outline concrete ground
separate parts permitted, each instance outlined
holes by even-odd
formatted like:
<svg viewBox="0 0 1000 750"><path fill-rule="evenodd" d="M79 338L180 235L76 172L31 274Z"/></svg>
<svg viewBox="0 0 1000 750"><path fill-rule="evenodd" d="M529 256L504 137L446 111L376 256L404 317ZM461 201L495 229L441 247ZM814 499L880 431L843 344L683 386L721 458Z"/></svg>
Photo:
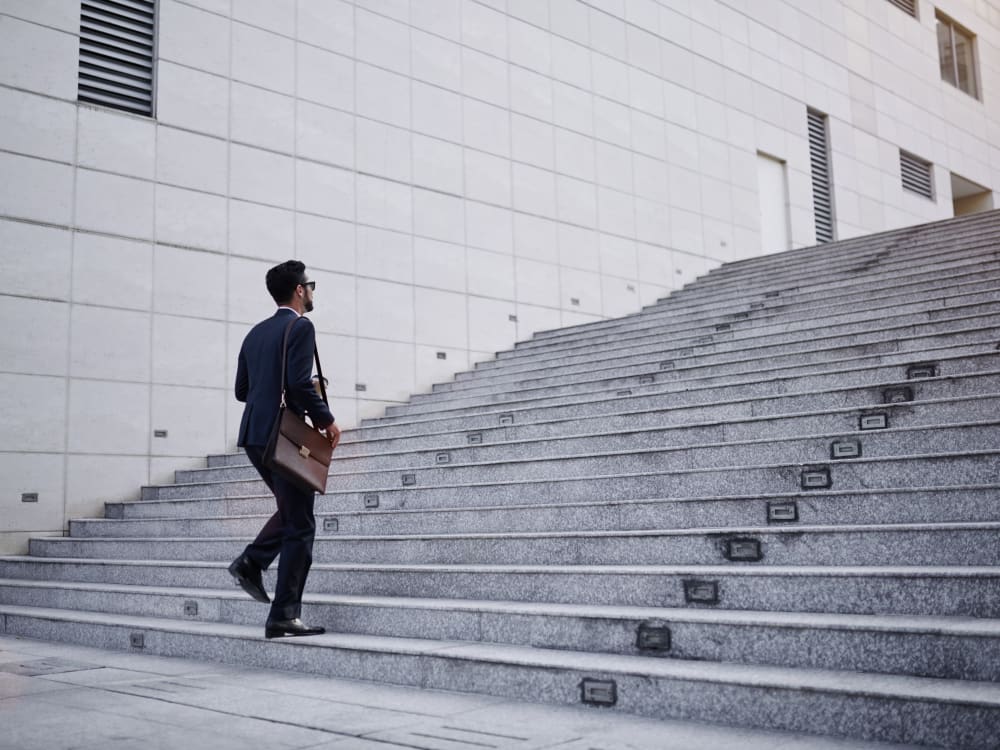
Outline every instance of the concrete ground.
<svg viewBox="0 0 1000 750"><path fill-rule="evenodd" d="M4 750L219 750L256 748L330 750L543 750L711 750L737 747L741 750L850 750L902 747L816 738L793 734L742 730L677 721L655 721L595 708L542 705L491 697L242 668L236 666L119 652L0 636L0 747Z"/></svg>

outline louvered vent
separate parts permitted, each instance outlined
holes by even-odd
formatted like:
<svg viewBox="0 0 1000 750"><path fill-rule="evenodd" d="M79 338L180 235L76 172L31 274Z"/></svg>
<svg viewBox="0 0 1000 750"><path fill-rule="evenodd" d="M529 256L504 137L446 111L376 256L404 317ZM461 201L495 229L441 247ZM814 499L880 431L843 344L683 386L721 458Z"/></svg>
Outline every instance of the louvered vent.
<svg viewBox="0 0 1000 750"><path fill-rule="evenodd" d="M905 189L933 200L933 188L931 168L930 163L916 156L900 150L900 156L902 184Z"/></svg>
<svg viewBox="0 0 1000 750"><path fill-rule="evenodd" d="M78 100L145 115L153 115L153 81L155 34L155 0L82 0Z"/></svg>
<svg viewBox="0 0 1000 750"><path fill-rule="evenodd" d="M831 242L834 238L834 219L832 185L832 172L829 151L828 120L827 115L808 109L808 126L816 235L817 243Z"/></svg>
<svg viewBox="0 0 1000 750"><path fill-rule="evenodd" d="M917 17L917 0L889 0L889 2L913 17Z"/></svg>

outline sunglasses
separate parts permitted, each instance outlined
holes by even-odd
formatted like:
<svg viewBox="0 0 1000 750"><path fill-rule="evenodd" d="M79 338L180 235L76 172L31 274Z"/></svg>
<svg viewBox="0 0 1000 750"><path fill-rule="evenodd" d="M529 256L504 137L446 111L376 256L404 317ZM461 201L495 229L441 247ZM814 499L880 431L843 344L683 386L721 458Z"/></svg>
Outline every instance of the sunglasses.
<svg viewBox="0 0 1000 750"><path fill-rule="evenodd" d="M309 287L311 290L315 290L316 286L316 282L314 281L305 281L300 283L301 286Z"/></svg>

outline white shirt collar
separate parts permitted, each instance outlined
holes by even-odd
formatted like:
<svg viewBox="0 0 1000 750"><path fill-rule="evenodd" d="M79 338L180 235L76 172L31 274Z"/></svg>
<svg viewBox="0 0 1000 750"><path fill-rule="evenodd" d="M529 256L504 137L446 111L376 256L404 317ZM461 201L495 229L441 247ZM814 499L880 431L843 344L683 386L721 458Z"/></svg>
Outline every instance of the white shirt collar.
<svg viewBox="0 0 1000 750"><path fill-rule="evenodd" d="M301 316L295 309L288 306L280 306L279 305L278 310L289 310L296 314L297 317L301 317Z"/></svg>

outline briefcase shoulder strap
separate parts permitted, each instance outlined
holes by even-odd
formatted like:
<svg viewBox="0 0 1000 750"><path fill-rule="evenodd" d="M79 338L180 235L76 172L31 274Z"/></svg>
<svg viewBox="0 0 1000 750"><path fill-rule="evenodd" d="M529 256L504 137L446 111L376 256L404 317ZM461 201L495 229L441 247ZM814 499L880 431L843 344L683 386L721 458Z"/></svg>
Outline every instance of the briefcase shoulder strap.
<svg viewBox="0 0 1000 750"><path fill-rule="evenodd" d="M291 320L286 327L283 338L282 355L281 380L281 394L280 407L286 407L286 384L287 354L288 342L291 330L295 323L302 317L298 316ZM314 344L314 358L316 363L322 400L329 406L326 392L325 383L318 353L318 347Z"/></svg>

